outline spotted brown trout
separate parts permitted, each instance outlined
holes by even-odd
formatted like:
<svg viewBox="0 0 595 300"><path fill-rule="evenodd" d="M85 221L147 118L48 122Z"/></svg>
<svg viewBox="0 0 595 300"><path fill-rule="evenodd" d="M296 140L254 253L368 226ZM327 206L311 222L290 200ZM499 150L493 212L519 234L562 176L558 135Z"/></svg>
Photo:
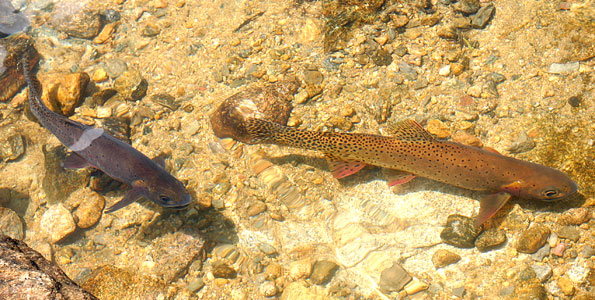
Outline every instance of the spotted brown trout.
<svg viewBox="0 0 595 300"><path fill-rule="evenodd" d="M491 194L481 199L479 213L474 222L478 227L492 216L513 196L550 201L557 200L577 192L577 185L564 173L549 167L504 156L493 150L467 146L453 142L436 140L416 122L412 120L401 121L390 128L391 136L351 133L319 132L302 130L259 119L250 119L245 121L245 129L249 136L251 144L273 144L322 151L328 158L333 175L337 178L345 177L360 171L366 164L403 171L404 176L390 182L390 186L407 182L417 176L423 177L471 190L491 192Z"/></svg>
<svg viewBox="0 0 595 300"><path fill-rule="evenodd" d="M184 208L190 204L191 198L182 183L165 170L163 161L156 161L152 160L128 144L108 134L101 128L87 126L67 118L50 110L42 101L36 87L37 81L30 73L30 68L24 55L21 64L29 90L29 100L30 110L43 126L58 138L58 140L72 151L62 164L66 168L82 168L91 166L102 171L111 177L130 186L131 190L118 202L105 211L112 212L125 206L139 199L143 196L164 207L177 208Z"/></svg>

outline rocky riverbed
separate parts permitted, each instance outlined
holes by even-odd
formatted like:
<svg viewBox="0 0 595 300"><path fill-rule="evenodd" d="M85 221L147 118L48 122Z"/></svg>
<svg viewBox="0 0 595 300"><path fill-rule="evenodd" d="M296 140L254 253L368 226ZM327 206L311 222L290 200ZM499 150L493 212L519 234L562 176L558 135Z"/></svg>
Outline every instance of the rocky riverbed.
<svg viewBox="0 0 595 300"><path fill-rule="evenodd" d="M0 23L0 156L0 233L21 240L61 268L69 278L99 299L595 299L595 222L592 209L595 204L595 47L595 5L592 0L562 1L417 0L413 1L266 1L112 0L108 1L0 0L0 15L14 24ZM391 123L408 118L416 120L436 137L470 145L491 147L506 155L554 167L568 174L579 186L579 194L553 204L514 198L480 232L471 224L483 195L421 178L393 188L386 187L390 171L369 167L341 181L333 178L321 153L266 145L247 145L214 135L209 116L229 97L269 101L272 96L290 102L288 125L310 130L386 134ZM30 40L40 54L37 74L43 87L43 99L49 107L80 122L103 127L150 157L165 155L167 169L185 183L195 202L186 210L167 210L145 200L108 215L101 212L122 198L127 189L94 169L66 170L59 165L68 151L29 115L22 79L15 72L14 44ZM17 12L4 10L8 2Z"/></svg>

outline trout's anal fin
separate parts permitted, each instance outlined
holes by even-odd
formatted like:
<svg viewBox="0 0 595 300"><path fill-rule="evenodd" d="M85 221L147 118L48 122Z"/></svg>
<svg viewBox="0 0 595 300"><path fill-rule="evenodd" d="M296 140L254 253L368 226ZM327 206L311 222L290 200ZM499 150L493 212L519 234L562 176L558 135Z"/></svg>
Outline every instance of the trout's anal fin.
<svg viewBox="0 0 595 300"><path fill-rule="evenodd" d="M511 198L511 194L504 192L497 192L499 193L491 194L486 196L480 200L480 209L478 214L475 219L475 226L478 227L494 215L495 215L498 210L507 203L507 201Z"/></svg>
<svg viewBox="0 0 595 300"><path fill-rule="evenodd" d="M68 169L79 169L89 167L91 166L83 157L73 152L72 152L68 154L68 155L61 163L61 167Z"/></svg>
<svg viewBox="0 0 595 300"><path fill-rule="evenodd" d="M404 184L410 181L416 177L414 174L403 171L392 169L386 169L385 171L385 175L387 179L389 187L393 187L392 186Z"/></svg>
<svg viewBox="0 0 595 300"><path fill-rule="evenodd" d="M356 173L366 166L366 164L362 162L356 161L348 161L342 160L331 154L326 153L326 155L329 165L330 170L334 177L338 179L346 177Z"/></svg>

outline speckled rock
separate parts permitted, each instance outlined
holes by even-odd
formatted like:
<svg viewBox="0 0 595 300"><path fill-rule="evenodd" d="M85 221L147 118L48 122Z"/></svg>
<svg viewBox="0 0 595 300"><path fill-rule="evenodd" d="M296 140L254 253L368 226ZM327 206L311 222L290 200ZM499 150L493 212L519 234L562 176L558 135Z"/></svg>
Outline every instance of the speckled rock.
<svg viewBox="0 0 595 300"><path fill-rule="evenodd" d="M23 300L28 299L53 299L76 300L93 300L98 299L79 287L75 282L68 278L62 270L44 258L41 254L30 248L24 243L6 236L0 235L0 275L0 299Z"/></svg>
<svg viewBox="0 0 595 300"><path fill-rule="evenodd" d="M10 161L15 160L21 157L25 152L25 140L23 136L19 134L15 134L8 137L6 140L0 141L0 161Z"/></svg>
<svg viewBox="0 0 595 300"><path fill-rule="evenodd" d="M333 300L338 298L327 296L324 294L319 292L315 289L311 287L309 288L303 285L305 283L299 282L294 282L288 285L283 291L281 296L281 300L300 300L304 299L313 300Z"/></svg>
<svg viewBox="0 0 595 300"><path fill-rule="evenodd" d="M506 242L506 235L504 231L499 229L494 228L490 228L479 235L475 241L475 247L480 251L485 252L496 248Z"/></svg>
<svg viewBox="0 0 595 300"><path fill-rule="evenodd" d="M70 116L74 114L75 108L79 106L84 98L84 93L90 78L88 74L83 72L79 72L75 73L45 73L38 76L40 82L43 87L41 98L44 103L52 110L66 116Z"/></svg>
<svg viewBox="0 0 595 300"><path fill-rule="evenodd" d="M480 1L478 0L461 0L454 4L453 7L456 11L461 12L465 14L471 14L475 13L479 10L480 6Z"/></svg>
<svg viewBox="0 0 595 300"><path fill-rule="evenodd" d="M537 224L532 226L521 234L517 242L516 247L517 251L523 253L534 253L545 244L550 234L550 229L540 224Z"/></svg>
<svg viewBox="0 0 595 300"><path fill-rule="evenodd" d="M101 299L168 299L165 297L176 291L168 291L169 287L161 281L138 273L114 267L115 266L106 265L95 270L81 280L81 286Z"/></svg>
<svg viewBox="0 0 595 300"><path fill-rule="evenodd" d="M443 249L438 249L432 256L432 262L437 269L440 268L444 267L448 265L453 264L457 262L461 259L461 256L457 254L447 250Z"/></svg>
<svg viewBox="0 0 595 300"><path fill-rule="evenodd" d="M460 248L471 248L475 246L474 242L479 233L479 231L475 228L473 219L465 216L459 215L450 215L447 220L447 223L444 228L440 235L441 239L446 243Z"/></svg>
<svg viewBox="0 0 595 300"><path fill-rule="evenodd" d="M334 275L338 268L338 265L334 262L326 260L315 261L310 279L316 284L324 284L328 282Z"/></svg>
<svg viewBox="0 0 595 300"><path fill-rule="evenodd" d="M153 246L149 254L153 259L155 266L152 270L152 274L162 279L166 282L170 282L174 281L185 273L188 268L195 260L199 259L204 247L205 242L198 230L190 227L185 227L172 233L168 233L153 240Z"/></svg>
<svg viewBox="0 0 595 300"><path fill-rule="evenodd" d="M64 169L61 165L66 156L66 148L61 146L48 149L42 147L45 159L45 173L42 184L49 204L58 203L65 201L71 193L87 184L91 172L90 168L74 170L68 169Z"/></svg>
<svg viewBox="0 0 595 300"><path fill-rule="evenodd" d="M525 300L543 300L547 299L547 293L545 289L536 277L526 282L519 283L515 288L514 293L514 299Z"/></svg>
<svg viewBox="0 0 595 300"><path fill-rule="evenodd" d="M105 206L105 198L101 195L94 192L89 189L85 188L77 191L70 196L73 197L80 197L80 203L74 211L73 215L75 219L76 223L79 228L88 228L96 224L100 218L103 210Z"/></svg>
<svg viewBox="0 0 595 300"><path fill-rule="evenodd" d="M246 118L259 118L286 125L293 107L291 103L293 95L299 86L297 79L293 78L263 87L250 87L224 100L221 104L211 116L211 123L214 134L220 138L225 138L230 137L243 142L249 142L250 137L246 133L242 123Z"/></svg>
<svg viewBox="0 0 595 300"><path fill-rule="evenodd" d="M136 101L141 99L146 95L148 86L148 82L144 79L138 70L132 68L128 68L118 77L116 79L113 86L124 99L132 101Z"/></svg>
<svg viewBox="0 0 595 300"><path fill-rule="evenodd" d="M100 14L96 11L88 9L88 3L84 1L68 0L57 2L53 10L53 15L51 16L50 23L58 30L66 33L70 36L86 39L91 39L97 35L101 29L102 24Z"/></svg>
<svg viewBox="0 0 595 300"><path fill-rule="evenodd" d="M24 238L23 223L17 214L11 209L7 208L0 207L0 235L8 236L14 239L22 240Z"/></svg>
<svg viewBox="0 0 595 300"><path fill-rule="evenodd" d="M580 208L573 208L566 211L560 215L557 219L557 223L561 225L579 225L588 222L592 217L592 212L588 209L590 208L582 207Z"/></svg>
<svg viewBox="0 0 595 300"><path fill-rule="evenodd" d="M400 291L408 282L412 280L411 276L403 267L394 262L392 266L382 271L380 276L379 287L383 292L387 292Z"/></svg>
<svg viewBox="0 0 595 300"><path fill-rule="evenodd" d="M70 234L76 229L76 225L72 216L69 211L61 204L56 204L49 207L47 211L45 212L41 218L40 225L42 229L46 232L49 238L50 242L55 243L61 240Z"/></svg>

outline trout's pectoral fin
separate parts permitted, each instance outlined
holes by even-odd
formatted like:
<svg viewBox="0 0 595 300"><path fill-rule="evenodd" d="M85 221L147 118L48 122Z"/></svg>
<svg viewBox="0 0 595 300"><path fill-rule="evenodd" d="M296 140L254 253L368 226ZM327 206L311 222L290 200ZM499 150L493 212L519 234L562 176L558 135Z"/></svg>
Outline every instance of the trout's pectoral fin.
<svg viewBox="0 0 595 300"><path fill-rule="evenodd" d="M68 155L61 163L61 167L68 169L77 169L89 167L91 166L83 157L73 152L72 152L68 154Z"/></svg>
<svg viewBox="0 0 595 300"><path fill-rule="evenodd" d="M110 207L105 210L105 213L111 213L124 207L140 199L146 191L145 192L146 186L140 181L134 182L131 190L127 192L125 196L119 201Z"/></svg>
<svg viewBox="0 0 595 300"><path fill-rule="evenodd" d="M330 170L334 177L338 179L346 177L356 173L366 166L366 164L362 162L356 161L348 161L342 160L338 158L331 154L326 154L329 165Z"/></svg>
<svg viewBox="0 0 595 300"><path fill-rule="evenodd" d="M507 203L507 201L511 198L511 194L504 192L499 192L494 194L488 195L480 200L480 209L478 214L475 219L475 226L478 227L494 215L495 215L498 210Z"/></svg>
<svg viewBox="0 0 595 300"><path fill-rule="evenodd" d="M385 169L385 174L388 181L388 186L390 187L407 183L416 177L414 174L403 171L392 169L387 169L386 171Z"/></svg>

